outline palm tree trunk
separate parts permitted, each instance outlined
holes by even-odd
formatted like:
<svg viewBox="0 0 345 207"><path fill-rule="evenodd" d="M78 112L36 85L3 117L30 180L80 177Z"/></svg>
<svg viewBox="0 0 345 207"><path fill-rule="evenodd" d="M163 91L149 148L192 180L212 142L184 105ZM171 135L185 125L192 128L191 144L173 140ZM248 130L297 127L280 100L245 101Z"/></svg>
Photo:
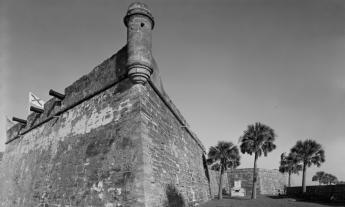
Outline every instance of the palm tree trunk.
<svg viewBox="0 0 345 207"><path fill-rule="evenodd" d="M229 194L231 197L231 190L234 185L234 183L233 185L230 179L231 178L231 174L234 168L232 166L228 172L227 171L226 179L228 179L229 190Z"/></svg>
<svg viewBox="0 0 345 207"><path fill-rule="evenodd" d="M303 170L302 185L302 192L305 193L306 193L306 169L307 167L305 162L304 162L303 166Z"/></svg>
<svg viewBox="0 0 345 207"><path fill-rule="evenodd" d="M288 175L288 187L291 187L291 172L289 172Z"/></svg>
<svg viewBox="0 0 345 207"><path fill-rule="evenodd" d="M224 171L223 172L223 167L221 167L220 175L219 182L219 186L218 199L222 199L222 193L223 179L222 179Z"/></svg>
<svg viewBox="0 0 345 207"><path fill-rule="evenodd" d="M254 199L256 199L256 183L257 179L256 174L257 163L257 159L258 157L256 152L255 154L254 162L253 175L253 183L252 190L252 194L251 198Z"/></svg>

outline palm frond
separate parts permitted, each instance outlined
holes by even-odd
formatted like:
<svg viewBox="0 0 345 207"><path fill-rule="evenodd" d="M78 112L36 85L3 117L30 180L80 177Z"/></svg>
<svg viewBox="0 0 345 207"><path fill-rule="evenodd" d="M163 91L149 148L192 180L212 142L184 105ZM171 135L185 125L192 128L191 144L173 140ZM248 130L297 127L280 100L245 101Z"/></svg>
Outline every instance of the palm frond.
<svg viewBox="0 0 345 207"><path fill-rule="evenodd" d="M297 174L302 170L302 166L299 162L297 158L296 160L296 155L291 153L288 155L285 154L287 153L282 153L280 162L279 171L282 173L286 173Z"/></svg>
<svg viewBox="0 0 345 207"><path fill-rule="evenodd" d="M277 147L274 143L276 135L273 129L259 122L257 122L253 125L249 125L242 136L240 138L241 143L240 148L242 153L247 153L251 155L255 152L260 157L263 153L265 157L266 155Z"/></svg>
<svg viewBox="0 0 345 207"><path fill-rule="evenodd" d="M229 168L235 168L239 166L240 164L240 157L238 147L234 145L234 144L230 142L221 141L215 146L213 146L209 149L207 162L211 167L211 169L217 170L221 169L225 170Z"/></svg>
<svg viewBox="0 0 345 207"><path fill-rule="evenodd" d="M308 139L304 141L298 140L295 145L290 151L290 152L296 154L297 159L301 162L305 164L309 167L312 165L315 165L319 167L321 163L325 162L325 153L320 144L313 140L309 139Z"/></svg>

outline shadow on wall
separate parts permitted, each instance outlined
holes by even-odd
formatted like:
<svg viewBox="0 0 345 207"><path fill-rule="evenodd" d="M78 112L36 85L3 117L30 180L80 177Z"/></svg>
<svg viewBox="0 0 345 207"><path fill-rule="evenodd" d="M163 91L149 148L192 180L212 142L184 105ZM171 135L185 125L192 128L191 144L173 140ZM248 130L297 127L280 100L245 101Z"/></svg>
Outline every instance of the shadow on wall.
<svg viewBox="0 0 345 207"><path fill-rule="evenodd" d="M186 207L186 205L184 201L183 196L181 195L173 184L168 184L166 188L166 193L167 199L164 206L169 207Z"/></svg>

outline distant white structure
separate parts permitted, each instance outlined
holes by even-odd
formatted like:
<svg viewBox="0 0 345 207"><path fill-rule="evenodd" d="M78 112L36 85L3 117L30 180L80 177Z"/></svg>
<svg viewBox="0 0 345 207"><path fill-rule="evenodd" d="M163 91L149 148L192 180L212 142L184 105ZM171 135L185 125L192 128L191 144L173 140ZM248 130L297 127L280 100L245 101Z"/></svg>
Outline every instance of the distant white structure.
<svg viewBox="0 0 345 207"><path fill-rule="evenodd" d="M242 197L246 196L245 195L245 189L241 187L241 180L236 180L238 181L234 181L234 186L235 187L231 188L231 196Z"/></svg>

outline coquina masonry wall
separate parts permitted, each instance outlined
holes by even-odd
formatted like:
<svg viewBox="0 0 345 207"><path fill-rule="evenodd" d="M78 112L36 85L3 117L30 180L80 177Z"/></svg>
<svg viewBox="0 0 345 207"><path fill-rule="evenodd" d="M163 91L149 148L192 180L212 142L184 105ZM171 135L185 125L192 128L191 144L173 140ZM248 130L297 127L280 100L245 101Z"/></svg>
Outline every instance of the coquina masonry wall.
<svg viewBox="0 0 345 207"><path fill-rule="evenodd" d="M125 60L126 56L124 48L90 72L65 89L66 98L60 103L55 97L47 102L43 114L31 114L28 118L28 125L23 129L19 123L8 131L8 144L1 164L0 181L0 206L9 207L45 206L104 206L108 207L117 206L162 206L173 203L178 197L181 203L188 204L201 203L209 199L209 186L203 162L204 149L199 140L191 136L172 113L173 109L180 119L184 119L166 95L164 95L171 105L170 110L149 84L141 85L135 85L126 77ZM16 138L17 133L26 131L26 133ZM62 112L56 117L52 116L58 112ZM44 123L47 118L51 119Z"/></svg>
<svg viewBox="0 0 345 207"><path fill-rule="evenodd" d="M44 114L31 114L28 118L28 123L25 129L19 130L20 125L16 125L8 131L9 140L13 139L18 132L29 130L27 133L8 143L3 159L0 180L2 184L0 191L0 204L5 207L14 206L33 206L46 205L51 206L55 205L66 206L115 206L119 204L130 206L143 206L145 202L143 183L141 182L143 174L143 160L141 135L140 96L142 86L134 85L127 79L121 80L121 74L117 72L122 66L115 62L121 60L121 54L117 59L115 55L96 68L89 74L81 78L65 90L66 98L60 103L55 98L50 100L45 106ZM60 111L74 105L59 116L31 130L28 129L53 116L54 112ZM104 91L93 96L92 94L108 84L119 81L118 83Z"/></svg>
<svg viewBox="0 0 345 207"><path fill-rule="evenodd" d="M283 174L282 174L277 170L271 170L259 168L257 170L258 175L258 179L256 187L257 189L257 193L260 194L278 194L279 192L283 193L284 189L287 184L287 176ZM242 168L244 169L239 169L229 170L228 173L228 179L231 187L235 186L234 185L234 181L241 180L241 184L242 188L244 188L246 192L246 195L251 195L252 191L253 172L253 168Z"/></svg>
<svg viewBox="0 0 345 207"><path fill-rule="evenodd" d="M241 180L241 187L245 189L246 196L247 195L251 195L252 189L253 173L253 169L251 168L246 168L242 169L237 169L229 171L228 172L228 177L230 184L231 187L235 186L234 185L234 181ZM257 187L257 193L260 194L260 186L257 182L256 189Z"/></svg>
<svg viewBox="0 0 345 207"><path fill-rule="evenodd" d="M203 156L205 152L202 145L199 140L191 136L184 128L178 121L151 87L145 87L141 102L142 106L143 128L144 132L143 137L145 169L145 195L147 199L147 206L183 206L179 201L181 198L192 205L199 204L208 200L210 195L208 180L206 174L207 167L205 168ZM179 194L175 193L175 190L181 193Z"/></svg>
<svg viewBox="0 0 345 207"><path fill-rule="evenodd" d="M0 170L0 205L6 207L51 206L113 207L124 206L136 207L183 206L195 206L210 198L209 176L205 156L205 149L194 133L190 131L188 124L164 91L156 63L151 53L151 34L154 24L154 20L147 6L142 3L134 3L129 6L124 22L127 28L127 45L88 74L87 74L65 89L65 97L62 101L54 97L44 105L44 113L30 113L26 125L17 124L7 131L8 141Z"/></svg>
<svg viewBox="0 0 345 207"><path fill-rule="evenodd" d="M263 194L279 194L279 193L283 194L287 185L287 177L286 173L285 175L281 173L277 170L259 169L259 179L260 193Z"/></svg>

